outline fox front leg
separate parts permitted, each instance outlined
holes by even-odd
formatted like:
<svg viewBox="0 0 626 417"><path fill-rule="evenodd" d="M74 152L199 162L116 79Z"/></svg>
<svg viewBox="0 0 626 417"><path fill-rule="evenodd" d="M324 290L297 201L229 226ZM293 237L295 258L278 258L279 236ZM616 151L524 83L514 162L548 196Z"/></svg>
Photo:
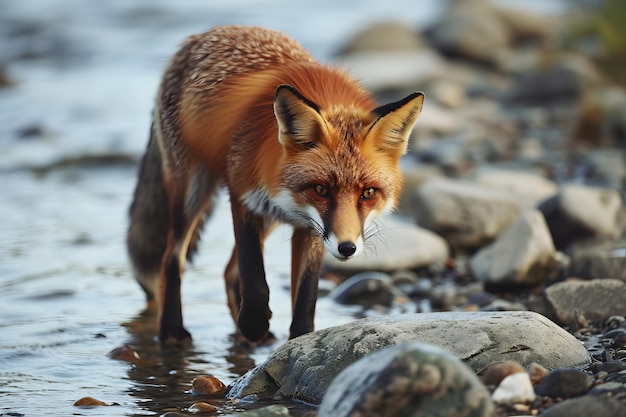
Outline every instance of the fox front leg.
<svg viewBox="0 0 626 417"><path fill-rule="evenodd" d="M237 321L237 325L242 335L251 342L261 341L268 333L271 314L269 307L269 290L266 280L263 261L263 242L265 235L265 229L263 219L250 213L242 207L231 202L240 280L240 291L241 301Z"/></svg>

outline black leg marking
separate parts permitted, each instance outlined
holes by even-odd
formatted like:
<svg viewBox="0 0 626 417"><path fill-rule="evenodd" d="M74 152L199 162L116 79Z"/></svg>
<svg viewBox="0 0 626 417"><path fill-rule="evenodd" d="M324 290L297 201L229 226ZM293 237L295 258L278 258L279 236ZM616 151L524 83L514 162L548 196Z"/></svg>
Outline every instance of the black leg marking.
<svg viewBox="0 0 626 417"><path fill-rule="evenodd" d="M255 342L260 340L268 333L271 314L269 307L269 290L266 281L263 263L261 240L258 223L247 217L240 225L237 235L237 241L238 261L241 280L240 284L241 290L241 305L238 318L238 326L242 334L250 341Z"/></svg>
<svg viewBox="0 0 626 417"><path fill-rule="evenodd" d="M191 339L191 335L183 326L182 318L181 295L180 291L181 287L181 282L179 261L176 255L171 255L165 270L166 285L164 293L163 308L160 324L160 328L159 335L161 342L166 343L172 341L179 341Z"/></svg>

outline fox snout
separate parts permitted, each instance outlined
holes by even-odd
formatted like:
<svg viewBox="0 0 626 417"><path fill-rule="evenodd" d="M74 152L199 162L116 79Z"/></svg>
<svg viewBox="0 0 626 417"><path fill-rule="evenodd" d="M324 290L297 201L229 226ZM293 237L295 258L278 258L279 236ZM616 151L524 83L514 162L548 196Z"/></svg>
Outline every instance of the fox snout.
<svg viewBox="0 0 626 417"><path fill-rule="evenodd" d="M346 239L340 239L335 233L331 233L324 241L325 248L336 258L343 261L359 255L362 252L364 245L363 239L360 233L356 238Z"/></svg>

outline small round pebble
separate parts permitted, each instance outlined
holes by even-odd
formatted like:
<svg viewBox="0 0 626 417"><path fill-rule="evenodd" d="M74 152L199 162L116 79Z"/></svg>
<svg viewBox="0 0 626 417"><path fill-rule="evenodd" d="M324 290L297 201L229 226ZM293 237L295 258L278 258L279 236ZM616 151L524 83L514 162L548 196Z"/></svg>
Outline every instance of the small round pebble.
<svg viewBox="0 0 626 417"><path fill-rule="evenodd" d="M529 365L528 371L531 381L534 386L538 385L548 374L549 370L539 364L534 362Z"/></svg>
<svg viewBox="0 0 626 417"><path fill-rule="evenodd" d="M226 385L217 378L213 376L207 375L203 375L195 378L192 383L192 390L194 394L201 395L219 395L223 394L226 390Z"/></svg>
<svg viewBox="0 0 626 417"><path fill-rule="evenodd" d="M502 404L508 404L529 403L535 400L536 396L530 378L526 372L518 372L506 376L500 383L492 395L492 400L497 403Z"/></svg>
<svg viewBox="0 0 626 417"><path fill-rule="evenodd" d="M536 393L543 396L547 396L553 398L570 398L580 396L586 393L591 387L593 383L593 378L584 372L574 368L562 368L553 370L536 386Z"/></svg>
<svg viewBox="0 0 626 417"><path fill-rule="evenodd" d="M92 406L108 406L109 404L99 400L92 397L83 397L76 401L73 405L76 406L80 407L85 406L87 407Z"/></svg>
<svg viewBox="0 0 626 417"><path fill-rule="evenodd" d="M188 411L193 414L197 414L213 412L217 412L218 408L213 405L210 404L205 402L196 402L190 407L189 407Z"/></svg>
<svg viewBox="0 0 626 417"><path fill-rule="evenodd" d="M107 354L111 359L120 360L130 362L137 362L140 358L139 354L131 347L127 345L120 347L116 348Z"/></svg>
<svg viewBox="0 0 626 417"><path fill-rule="evenodd" d="M525 371L521 364L515 361L503 361L499 362L495 362L485 367L481 372L484 384L489 386L492 385L497 387L504 378L512 374L525 372Z"/></svg>

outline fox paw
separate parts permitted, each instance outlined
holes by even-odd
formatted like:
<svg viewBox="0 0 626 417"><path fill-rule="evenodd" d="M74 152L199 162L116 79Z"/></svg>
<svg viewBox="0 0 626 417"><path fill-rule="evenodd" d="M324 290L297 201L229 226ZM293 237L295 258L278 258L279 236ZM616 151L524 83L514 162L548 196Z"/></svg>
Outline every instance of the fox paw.
<svg viewBox="0 0 626 417"><path fill-rule="evenodd" d="M259 342L268 334L269 326L269 317L272 313L260 314L258 309L248 310L243 306L239 313L237 324L242 335L250 342Z"/></svg>
<svg viewBox="0 0 626 417"><path fill-rule="evenodd" d="M172 345L183 344L187 342L191 341L192 338L190 333L182 326L177 326L175 327L161 328L159 332L159 338L160 342L164 345Z"/></svg>

